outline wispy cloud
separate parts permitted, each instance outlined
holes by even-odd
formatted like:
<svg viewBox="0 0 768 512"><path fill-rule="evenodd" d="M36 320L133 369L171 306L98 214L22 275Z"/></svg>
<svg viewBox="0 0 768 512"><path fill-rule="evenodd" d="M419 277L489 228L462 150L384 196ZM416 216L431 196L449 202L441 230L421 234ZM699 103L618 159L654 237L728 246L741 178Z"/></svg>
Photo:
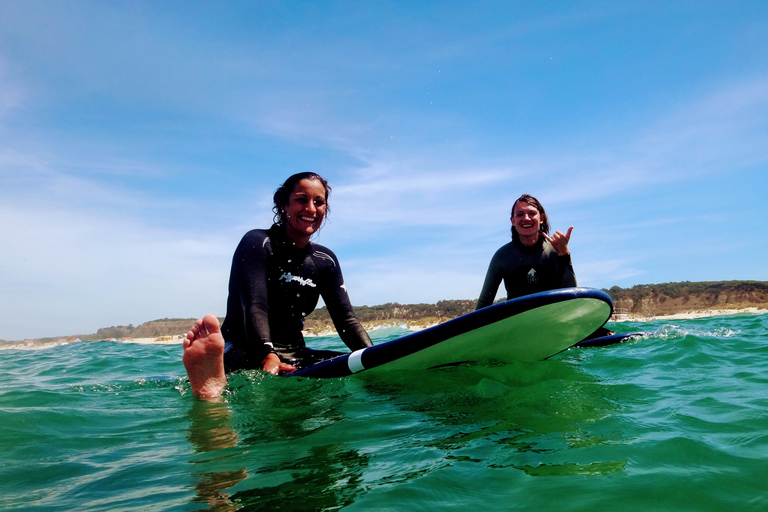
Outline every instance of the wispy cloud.
<svg viewBox="0 0 768 512"><path fill-rule="evenodd" d="M13 110L23 108L25 96L23 89L13 77L8 62L1 53L0 55L0 131L4 128L2 124L7 115Z"/></svg>
<svg viewBox="0 0 768 512"><path fill-rule="evenodd" d="M227 274L234 240L214 233L203 236L159 229L122 218L119 213L92 215L74 205L71 209L60 207L50 209L39 205L0 205L0 236L5 244L0 258L4 287L0 302L5 317L2 336L11 338L29 335L63 335L81 329L97 329L106 321L114 323L139 322L158 317L200 315L209 310L218 312L225 297ZM35 317L44 325L33 328L28 322Z"/></svg>
<svg viewBox="0 0 768 512"><path fill-rule="evenodd" d="M768 160L768 129L768 77L763 76L725 84L709 93L682 104L679 108L650 126L636 138L634 151L642 154L648 161L655 175L678 180L720 171L732 171Z"/></svg>
<svg viewBox="0 0 768 512"><path fill-rule="evenodd" d="M487 237L497 236L497 247L508 237L507 217L513 195L530 190L560 212L561 222L580 218L582 223L576 230L574 246L583 252L576 256L581 282L605 287L650 272L639 253L631 258L615 258L611 254L617 247L648 246L648 241L640 242L647 233L674 233L670 246L694 246L700 230L689 230L690 225L707 224L697 209L687 215L657 218L654 211L672 208L660 202L676 189L686 190L691 179L722 172L747 172L746 165L768 162L768 146L759 125L767 114L765 81L760 79L719 89L702 98L694 98L666 117L625 135L620 145L587 148L583 153L508 156L516 163L508 168L488 170L461 164L436 173L427 161L370 163L354 182L338 189L346 242L355 238L364 240L385 233L385 227L421 226L422 233L430 233L429 227L458 240L469 241L480 250L472 254L459 253L443 246L445 242L425 238L417 251L399 246L380 262L379 275L396 276L403 274L397 253L408 253L407 269L424 268L424 275L430 275L430 260L439 254L440 268L466 269L466 263L484 266L495 248ZM461 282L478 278L485 270L444 280L443 297L456 297ZM626 215L616 215L624 197L634 203L640 199L639 221L621 225ZM439 287L439 278L430 286ZM663 196L654 193L665 189Z"/></svg>
<svg viewBox="0 0 768 512"><path fill-rule="evenodd" d="M755 200L768 158L768 81L761 66L710 61L704 45L682 46L675 51L644 36L635 19L658 23L654 7L605 7L567 12L494 4L465 12L460 6L426 16L429 6L346 9L294 9L289 20L275 5L193 6L181 13L159 4L37 3L5 2L0 20L0 217L4 251L0 252L4 289L0 300L25 336L72 330L71 318L87 310L94 325L221 311L231 251L247 228L269 226L272 191L290 172L320 170L334 187L330 220L317 240L338 252L355 303L414 302L476 297L492 252L508 241L511 201L525 191L541 198L559 230L575 224L572 246L579 283L599 287L705 271L669 265L659 253L683 257L705 237L713 255L739 237L762 249L747 230L768 228L762 199ZM703 216L721 192L743 182L751 185L737 193L750 222L705 233L705 226L722 226L722 220ZM687 60L711 63L711 72L683 76ZM616 27L625 27L632 34L616 39ZM626 89L633 77L643 81L642 87ZM4 323L0 337L9 337L11 321Z"/></svg>

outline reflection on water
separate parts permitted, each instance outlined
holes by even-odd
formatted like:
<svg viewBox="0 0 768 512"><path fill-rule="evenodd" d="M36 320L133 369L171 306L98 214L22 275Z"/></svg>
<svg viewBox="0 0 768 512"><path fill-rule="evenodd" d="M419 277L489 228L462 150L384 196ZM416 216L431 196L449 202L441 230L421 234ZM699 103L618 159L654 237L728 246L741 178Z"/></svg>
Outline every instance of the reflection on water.
<svg viewBox="0 0 768 512"><path fill-rule="evenodd" d="M607 393L611 390L575 366L562 361L554 360L543 362L445 368L429 373L429 377L384 375L369 380L368 390L374 394L384 388L404 410L418 411L431 421L444 427L454 427L453 432L445 436L423 441L426 447L435 447L446 454L491 443L499 449L476 450L471 457L460 459L493 468L512 467L520 469L533 476L548 475L601 474L623 470L627 462L597 460L575 465L572 459L575 450L591 448L609 442L601 433L585 431L584 426L593 424L615 412L616 406ZM519 461L528 460L527 453L535 454L544 471L537 471ZM616 432L611 432L611 439L615 440ZM449 460L460 460L453 456L449 456ZM487 454L479 458L478 453Z"/></svg>
<svg viewBox="0 0 768 512"><path fill-rule="evenodd" d="M203 467L213 461L220 461L233 455L226 455L225 450L236 446L238 441L237 432L230 426L231 414L228 404L221 402L200 402L195 402L188 415L190 422L187 438L193 446L196 453L219 452L216 457L189 461L193 464ZM209 510L223 511L238 510L230 500L230 495L224 492L248 477L246 467L223 471L195 471L194 476L199 480L195 487L197 494L195 502L209 504Z"/></svg>
<svg viewBox="0 0 768 512"><path fill-rule="evenodd" d="M355 497L365 490L361 487L363 472L368 465L369 458L353 449L346 449L340 444L311 447L307 456L292 461L288 461L272 466L264 466L261 470L264 475L286 474L286 481L273 485L261 486L241 491L232 496L234 501L250 510L337 510L354 502Z"/></svg>
<svg viewBox="0 0 768 512"><path fill-rule="evenodd" d="M190 412L189 440L197 453L209 453L210 457L191 461L195 466L194 475L198 480L196 502L209 504L209 510L305 510L338 509L352 502L361 491L360 482L369 457L343 445L346 436L339 436L338 442L327 444L303 443L302 438L343 421L344 415L340 411L344 397L342 381L299 381L295 379L274 378L254 373L234 376L234 391L228 397L228 402L196 402ZM224 492L249 478L236 492Z"/></svg>
<svg viewBox="0 0 768 512"><path fill-rule="evenodd" d="M412 481L456 464L471 464L486 468L512 468L531 476L603 475L624 470L627 461L596 458L590 450L608 442L600 432L588 428L616 410L606 387L571 363L558 361L480 366L467 365L423 372L404 372L327 380L273 378L255 372L235 377L227 402L194 405L188 438L198 452L216 452L211 457L193 462L207 469L197 470L199 499L219 511L225 502L254 509L323 510L344 508L369 489Z"/></svg>
<svg viewBox="0 0 768 512"><path fill-rule="evenodd" d="M255 372L233 378L228 395L219 403L193 402L176 347L127 345L108 342L83 343L39 352L9 350L1 368L0 510L346 510L468 509L495 510L585 511L616 503L623 510L767 511L768 400L766 394L768 355L768 315L620 326L628 331L657 329L656 335L615 346L569 351L545 362L502 366L468 366L429 371L325 380L278 378Z"/></svg>
<svg viewBox="0 0 768 512"><path fill-rule="evenodd" d="M617 461L615 462L595 462L584 465L573 463L568 463L553 465L543 464L535 467L529 466L515 466L516 468L526 472L528 475L533 476L597 476L623 471L627 463L626 461Z"/></svg>

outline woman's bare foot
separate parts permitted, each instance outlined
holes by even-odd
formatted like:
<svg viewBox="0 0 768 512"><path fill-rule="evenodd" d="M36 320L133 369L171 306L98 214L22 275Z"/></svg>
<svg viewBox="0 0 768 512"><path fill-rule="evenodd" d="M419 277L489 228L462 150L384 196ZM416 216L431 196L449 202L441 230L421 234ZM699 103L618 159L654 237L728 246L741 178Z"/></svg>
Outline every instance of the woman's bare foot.
<svg viewBox="0 0 768 512"><path fill-rule="evenodd" d="M218 320L214 315L208 314L202 320L198 320L193 328L188 332L183 344L184 349L183 362L188 374L194 396L199 399L219 397L227 382L223 360L225 342L221 332Z"/></svg>

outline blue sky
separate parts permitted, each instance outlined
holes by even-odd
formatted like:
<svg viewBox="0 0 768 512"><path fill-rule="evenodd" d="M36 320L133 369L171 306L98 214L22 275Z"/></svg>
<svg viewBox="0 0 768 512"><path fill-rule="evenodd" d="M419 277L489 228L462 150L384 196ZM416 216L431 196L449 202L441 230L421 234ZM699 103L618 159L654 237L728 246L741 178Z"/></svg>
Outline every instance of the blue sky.
<svg viewBox="0 0 768 512"><path fill-rule="evenodd" d="M231 253L246 230L271 224L271 193L291 173L310 170L323 174L333 187L329 220L317 239L339 255L353 304L412 303L477 298L491 254L509 240L510 203L523 192L540 198L555 230L574 225L571 248L579 285L600 288L690 280L768 280L766 235L768 231L768 4L762 1L598 2L431 2L294 2L30 1L0 0L0 312L0 339L11 339L95 332L98 327L224 312Z"/></svg>

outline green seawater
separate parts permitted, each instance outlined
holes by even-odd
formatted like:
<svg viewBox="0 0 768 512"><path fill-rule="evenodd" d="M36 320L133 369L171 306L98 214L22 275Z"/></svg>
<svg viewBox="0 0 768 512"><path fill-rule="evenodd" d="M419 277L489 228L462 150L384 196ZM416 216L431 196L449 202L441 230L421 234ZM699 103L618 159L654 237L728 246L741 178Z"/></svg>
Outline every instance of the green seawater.
<svg viewBox="0 0 768 512"><path fill-rule="evenodd" d="M232 377L225 401L213 403L193 401L181 362L181 346L83 342L40 351L0 350L0 510L152 511L159 510L401 511L405 510L668 511L768 511L768 315L737 315L693 320L608 324L618 331L651 330L651 336L608 347L570 350L538 363L454 367L431 371L324 380L273 377L255 371ZM343 348L337 337L309 340L318 348ZM374 343L388 340L403 333L373 330Z"/></svg>

